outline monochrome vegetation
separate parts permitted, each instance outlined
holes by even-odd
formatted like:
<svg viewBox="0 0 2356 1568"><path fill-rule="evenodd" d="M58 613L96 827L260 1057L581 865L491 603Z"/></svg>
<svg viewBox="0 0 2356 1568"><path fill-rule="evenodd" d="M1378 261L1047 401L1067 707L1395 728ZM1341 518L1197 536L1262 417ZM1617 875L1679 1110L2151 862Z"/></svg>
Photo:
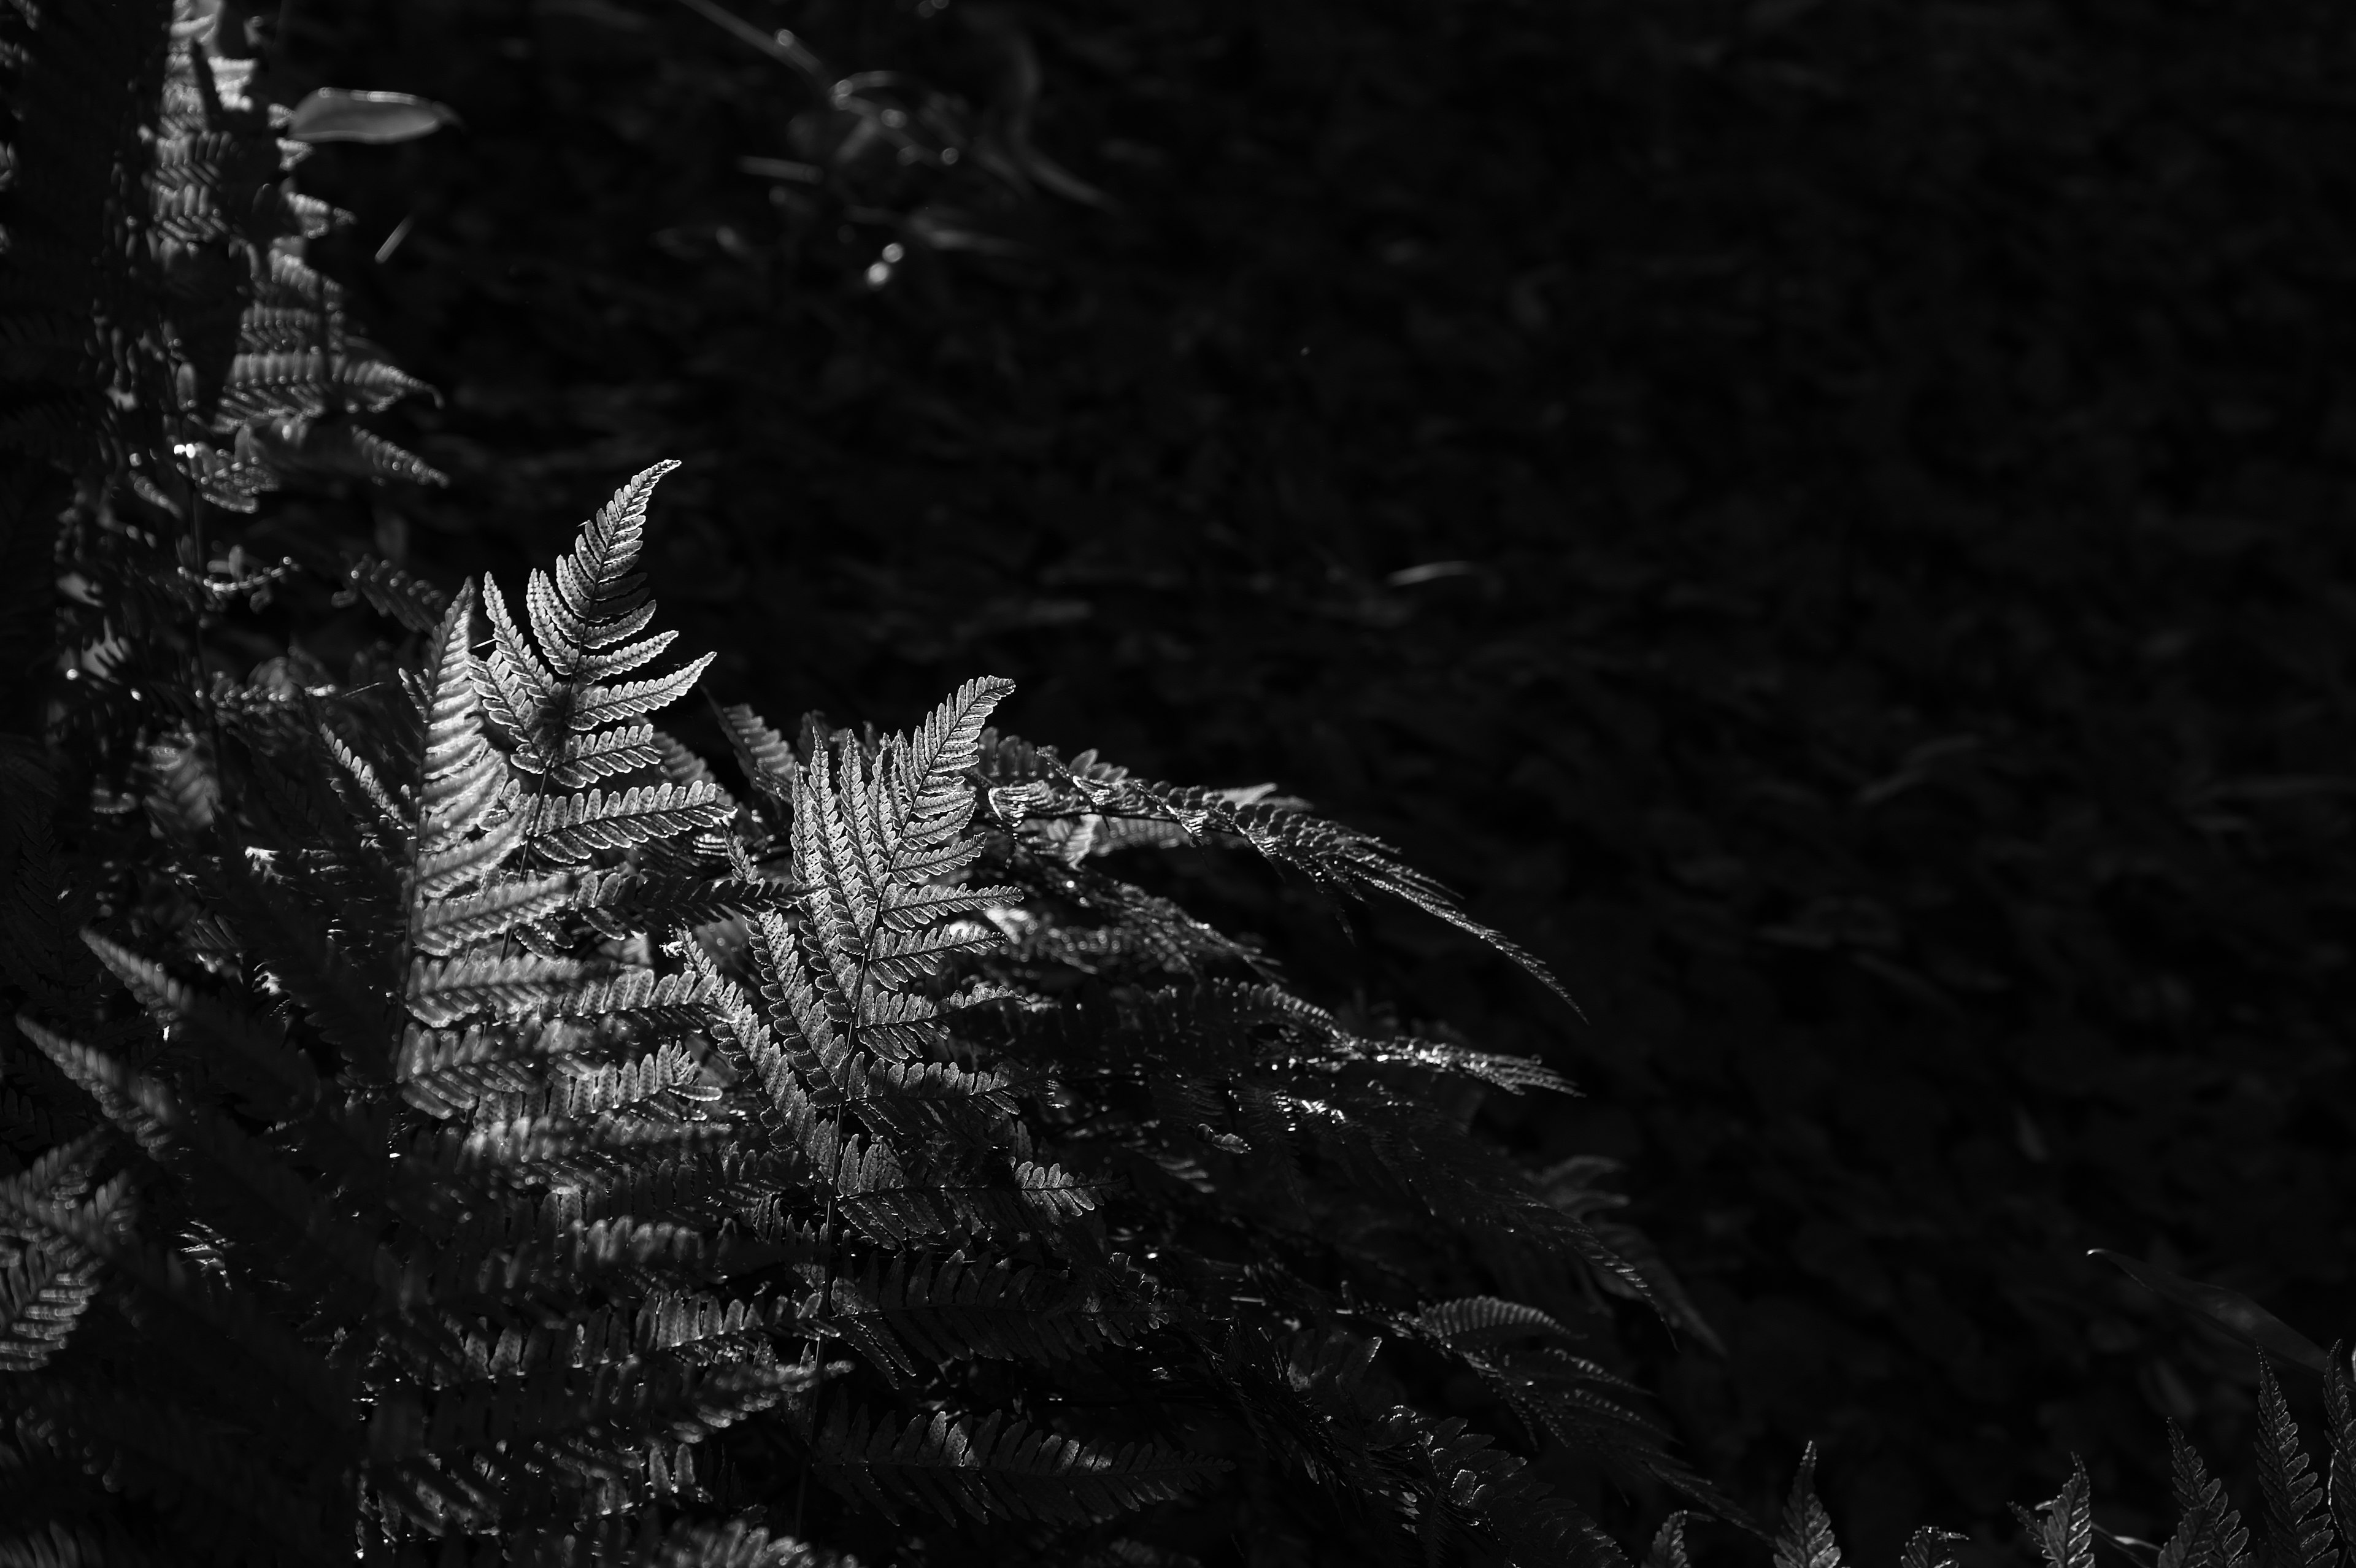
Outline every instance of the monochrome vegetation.
<svg viewBox="0 0 2356 1568"><path fill-rule="evenodd" d="M766 715L704 690L713 651L677 647L648 555L668 459L625 478L562 555L519 582L432 583L372 553L313 542L268 560L225 540L276 491L320 483L442 484L437 469L359 421L428 389L359 335L305 249L337 220L292 175L315 143L432 129L426 108L344 93L265 105L198 0L10 1L0 20L11 116L0 283L0 594L8 670L0 759L0 1564L570 1564L1489 1563L1686 1568L1692 1520L1781 1568L1839 1568L1808 1445L1780 1519L1756 1520L1695 1464L1618 1364L1627 1313L1717 1347L1687 1291L1584 1158L1531 1169L1474 1123L1483 1098L1577 1094L1555 1069L1298 986L1276 955L1155 891L1155 859L1215 851L1263 861L1335 902L1399 902L1512 962L1535 1009L1570 1000L1547 967L1376 838L1277 790L1173 784L996 724L1013 687L979 669L904 731ZM2094 1568L2097 1534L2149 1568L2327 1568L2356 1553L2356 1390L2345 1345L2325 1355L2241 1298L2136 1264L2142 1277L2259 1348L2256 1537L2171 1423L2175 1532L2153 1543L2097 1531L2084 1467L2019 1523L2050 1568ZM307 585L373 610L376 637L332 667L291 638L237 677L220 648L276 635L273 600ZM1622 1540L1561 1479L1584 1467L1672 1506ZM2329 1453L2312 1468L2267 1353L2320 1375ZM991 177L1098 197L1019 135L1001 138ZM1902 1568L1943 1568L1958 1536L1925 1523L1906 1541ZM707 758L662 726L684 712L725 743ZM1482 1390L1491 1426L1448 1413L1451 1385Z"/></svg>

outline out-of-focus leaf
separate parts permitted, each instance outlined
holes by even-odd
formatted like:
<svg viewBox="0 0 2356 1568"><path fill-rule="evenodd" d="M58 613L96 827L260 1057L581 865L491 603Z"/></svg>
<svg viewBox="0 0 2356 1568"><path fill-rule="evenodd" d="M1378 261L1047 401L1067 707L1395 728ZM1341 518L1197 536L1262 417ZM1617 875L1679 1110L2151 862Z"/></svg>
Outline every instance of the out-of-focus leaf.
<svg viewBox="0 0 2356 1568"><path fill-rule="evenodd" d="M460 117L448 106L408 93L330 88L316 89L296 104L284 135L303 143L355 142L380 144L405 142L423 137L447 124L458 124Z"/></svg>
<svg viewBox="0 0 2356 1568"><path fill-rule="evenodd" d="M2329 1359L2320 1348L2245 1296L2225 1288L2186 1279L2155 1264L2138 1262L2115 1252L2091 1248L2090 1255L2104 1257L2159 1296L2221 1326L2255 1349L2321 1374L2329 1371Z"/></svg>

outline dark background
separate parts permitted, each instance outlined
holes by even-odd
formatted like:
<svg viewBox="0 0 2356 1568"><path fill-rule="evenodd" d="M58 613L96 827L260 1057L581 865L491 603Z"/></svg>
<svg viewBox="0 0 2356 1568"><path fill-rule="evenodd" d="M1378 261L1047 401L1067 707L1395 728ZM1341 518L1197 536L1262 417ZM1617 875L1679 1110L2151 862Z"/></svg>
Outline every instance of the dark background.
<svg viewBox="0 0 2356 1568"><path fill-rule="evenodd" d="M1023 133L1081 183L851 159L814 184L745 173L742 156L827 161L841 133L794 70L659 0L353 0L288 7L274 95L325 83L426 93L466 122L423 143L323 148L302 180L357 216L317 256L351 287L359 324L446 397L383 422L453 476L448 490L329 496L281 507L265 525L367 539L444 584L487 568L514 586L625 476L660 456L686 460L658 496L654 586L726 699L898 725L968 675L1015 677L1014 730L1189 782L1276 781L1395 842L1568 976L1587 1022L1437 923L1383 908L1338 926L1274 879L1180 866L1200 897L1277 941L1305 984L1562 1065L1588 1096L1483 1112L1532 1160L1602 1153L1730 1354L1626 1320L1636 1360L1698 1467L1771 1518L1808 1437L1843 1541L1876 1564L1920 1521L2017 1541L2005 1501L2041 1501L2084 1454L2105 1525L2148 1539L2167 1530L2163 1413L2178 1416L2246 1498L2253 1370L2083 1252L2104 1245L2245 1291L2323 1343L2350 1329L2351 618L2356 16L2343 5L1892 0L1052 0L1006 6L733 1L755 26L794 27L831 69L909 69L963 96L967 128L1019 151ZM1599 1496L1622 1535L1651 1530L1664 1500ZM1729 1564L1758 1556L1722 1529L1696 1539Z"/></svg>

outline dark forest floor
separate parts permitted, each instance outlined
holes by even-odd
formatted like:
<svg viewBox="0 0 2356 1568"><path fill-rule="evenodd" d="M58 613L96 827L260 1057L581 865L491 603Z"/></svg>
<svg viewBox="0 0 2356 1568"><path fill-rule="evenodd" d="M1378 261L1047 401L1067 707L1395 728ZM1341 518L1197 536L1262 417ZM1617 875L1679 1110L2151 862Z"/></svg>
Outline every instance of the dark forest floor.
<svg viewBox="0 0 2356 1568"><path fill-rule="evenodd" d="M658 499L656 591L728 699L899 725L965 676L1013 677L1012 728L1171 778L1280 782L1394 841L1569 976L1585 1023L1441 927L1378 909L1343 932L1273 880L1204 887L1322 982L1570 1070L1587 1098L1484 1112L1534 1159L1602 1153L1730 1353L1630 1329L1697 1464L1770 1516L1811 1435L1843 1540L1875 1564L1919 1521L2017 1539L2002 1504L2050 1497L2082 1450L2104 1524L2148 1539L2165 1531L2165 1412L2245 1478L2251 1371L2083 1252L2106 1245L2246 1291L2324 1343L2351 1328L2351 1051L2356 470L2356 14L2337 5L1822 0L1708 3L1061 0L862 25L854 7L736 1L761 27L793 25L844 69L923 63L1005 123L1018 30L1041 62L1035 141L1111 204L1039 192L973 218L1021 254L914 249L880 290L864 282L889 227L799 222L740 157L790 157L798 80L683 8L645 0L357 0L295 10L284 91L323 82L418 91L455 105L466 127L411 146L324 148L303 178L359 218L322 255L394 358L447 395L387 426L452 474L451 488L282 508L286 523L373 537L444 582L488 566L512 580L638 465L684 458Z"/></svg>

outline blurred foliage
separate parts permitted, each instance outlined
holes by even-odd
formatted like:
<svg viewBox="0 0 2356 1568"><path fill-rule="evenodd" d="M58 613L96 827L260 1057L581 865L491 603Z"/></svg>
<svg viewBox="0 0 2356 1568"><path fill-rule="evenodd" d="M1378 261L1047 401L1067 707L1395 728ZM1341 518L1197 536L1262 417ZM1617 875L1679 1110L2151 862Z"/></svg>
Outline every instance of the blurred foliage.
<svg viewBox="0 0 2356 1568"><path fill-rule="evenodd" d="M2046 1493L2085 1455L2102 1526L2148 1540L2166 1513L2165 1412L2212 1454L2248 1452L2253 1358L2201 1338L2084 1248L2104 1245L2247 1292L2322 1339L2349 1323L2350 699L2352 241L2356 17L2339 5L2007 0L1108 0L1003 5L736 0L736 15L825 62L816 75L657 0L356 0L287 11L273 97L359 79L454 105L466 129L409 145L323 147L305 180L359 220L316 245L393 357L447 395L393 419L451 490L287 501L260 528L335 531L444 582L545 554L618 471L680 455L654 580L725 692L896 724L966 675L1016 677L1018 728L1162 773L1277 779L1446 876L1573 981L1584 1027L1462 942L1384 918L1341 934L1274 883L1203 886L1306 969L1455 1022L1484 1049L1544 1049L1590 1096L1501 1127L1536 1161L1609 1157L1730 1354L1630 1328L1702 1467L1768 1513L1810 1436L1840 1537L1883 1563L1917 1521L1972 1528L1967 1566L2017 1533L2003 1501ZM358 633L321 609L301 632L328 659ZM900 71L839 103L821 76Z"/></svg>

